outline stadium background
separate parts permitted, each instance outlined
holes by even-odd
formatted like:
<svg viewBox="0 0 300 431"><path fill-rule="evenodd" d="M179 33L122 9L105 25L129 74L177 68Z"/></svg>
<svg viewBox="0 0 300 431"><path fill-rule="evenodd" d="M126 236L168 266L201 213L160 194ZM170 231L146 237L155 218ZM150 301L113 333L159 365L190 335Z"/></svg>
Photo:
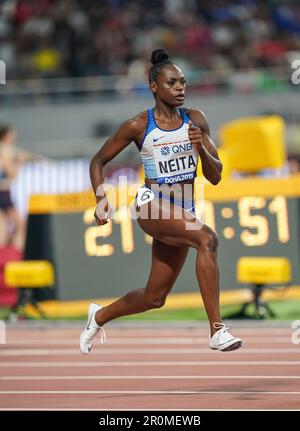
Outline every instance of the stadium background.
<svg viewBox="0 0 300 431"><path fill-rule="evenodd" d="M281 196L292 199L289 204L290 241L282 248L276 249L273 235L269 242L249 251L246 255L272 255L288 257L293 267L293 285L299 284L298 265L299 234L298 181L300 150L299 84L292 82L294 62L300 59L300 9L297 1L185 1L177 0L144 2L140 1L1 1L0 30L0 59L6 63L7 85L0 85L0 122L14 125L18 130L18 146L47 157L48 161L27 163L12 186L12 193L15 204L24 217L28 217L28 200L31 194L62 194L86 192L89 188L88 166L90 158L122 121L154 103L147 87L147 71L150 52L157 47L166 47L174 61L185 71L188 83L186 106L200 107L207 115L216 145L222 146L221 128L229 122L243 117L275 115L284 120L284 156L279 166L264 166L247 175L238 169L229 169L227 189L238 190L245 180L250 183L245 199L269 188L269 183L254 183L260 179L281 181L272 183L274 194L263 196L270 200L275 199L277 186ZM90 206L73 208L71 202L61 213L59 209L41 210L42 227L29 238L36 244L42 239L49 247L42 246L34 258L53 260L57 271L56 289L37 291L37 298L67 300L96 297L105 298L121 294L120 283L125 291L146 281L150 249L141 235L131 256L125 254L115 232L109 241L115 246L115 256L87 257L79 242L84 236L83 214ZM122 174L129 182L141 182L138 154L133 144L112 162L106 170L107 181L116 184ZM1 264L2 272L0 300L4 307L16 300L5 287L3 272L5 263L18 255L5 240L5 231L1 241ZM192 276L193 262L191 257L173 292L198 295L195 281ZM235 292L240 287L236 279L235 258L229 270L224 247L220 262L225 281L224 289ZM193 296L179 296L178 302L174 294L174 308L195 304ZM74 262L66 257L71 252L84 278L79 283L76 271L71 271ZM288 297L298 298L298 288L291 288L281 296L281 302ZM234 202L243 198L243 193L237 192L236 197L231 196L225 201ZM82 301L80 306L73 305L72 312L84 309L86 303ZM105 275L105 283L97 288L100 273ZM232 241L232 249L239 253L246 253ZM235 212L234 223L240 226L240 216ZM61 237L67 226L72 226L66 237ZM270 218L269 224L274 231L276 221ZM74 276L66 281L66 273ZM117 264L120 269L117 273L113 271ZM241 302L244 295L234 299ZM129 270L134 264L136 273ZM255 210L254 214L267 215ZM54 308L61 310L57 302Z"/></svg>

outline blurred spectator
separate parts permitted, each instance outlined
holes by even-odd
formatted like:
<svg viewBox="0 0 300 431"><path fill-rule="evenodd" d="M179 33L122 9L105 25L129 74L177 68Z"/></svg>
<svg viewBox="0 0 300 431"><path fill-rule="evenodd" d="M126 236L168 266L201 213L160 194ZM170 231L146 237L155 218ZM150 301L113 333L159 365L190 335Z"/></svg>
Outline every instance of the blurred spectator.
<svg viewBox="0 0 300 431"><path fill-rule="evenodd" d="M219 66L231 69L265 67L284 65L288 62L289 52L300 52L300 1L288 0L282 2L275 0L267 0L263 2L259 0L121 0L87 0L1 0L0 5L0 58L6 62L10 78L20 78L54 76L122 75L130 72L143 63L146 70L149 51L158 46L165 47L172 56L190 65L192 69L211 69ZM221 77L225 73L221 70Z"/></svg>
<svg viewBox="0 0 300 431"><path fill-rule="evenodd" d="M4 216L7 223L7 229L2 229L2 235L7 236L7 232L9 235L9 241L16 249L21 250L23 249L25 232L23 220L17 211L11 199L10 188L12 181L16 178L23 163L31 157L29 153L19 149L15 146L16 132L13 127L4 125L5 126L0 126L0 206L2 225L3 225Z"/></svg>

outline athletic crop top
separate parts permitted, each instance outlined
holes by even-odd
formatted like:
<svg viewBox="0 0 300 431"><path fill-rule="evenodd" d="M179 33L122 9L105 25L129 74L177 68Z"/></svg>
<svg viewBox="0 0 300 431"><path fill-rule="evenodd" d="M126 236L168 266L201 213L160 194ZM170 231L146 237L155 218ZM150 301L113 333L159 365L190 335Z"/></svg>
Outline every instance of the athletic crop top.
<svg viewBox="0 0 300 431"><path fill-rule="evenodd" d="M140 148L140 153L146 178L152 179L156 179L158 184L166 183L171 184L196 178L198 158L198 153L196 148L190 142L188 135L188 131L190 118L183 109L179 108L179 111L182 118L182 124L179 128L171 130L166 130L159 128L155 120L154 109L148 109L148 122L144 138Z"/></svg>

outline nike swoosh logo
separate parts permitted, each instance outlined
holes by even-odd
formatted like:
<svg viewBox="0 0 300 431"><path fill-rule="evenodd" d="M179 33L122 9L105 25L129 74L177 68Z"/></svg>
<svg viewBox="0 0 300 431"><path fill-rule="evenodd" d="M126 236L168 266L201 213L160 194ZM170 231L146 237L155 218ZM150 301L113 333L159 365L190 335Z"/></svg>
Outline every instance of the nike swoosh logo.
<svg viewBox="0 0 300 431"><path fill-rule="evenodd" d="M166 135L164 135L160 137L155 139L156 138L153 138L153 142L156 142L165 136Z"/></svg>
<svg viewBox="0 0 300 431"><path fill-rule="evenodd" d="M218 346L222 346L222 345L226 344L226 343L231 341L235 339L234 338L230 338L232 339L225 341L227 342L221 343L219 343Z"/></svg>
<svg viewBox="0 0 300 431"><path fill-rule="evenodd" d="M89 319L86 329L88 330L91 328L89 326L91 322L92 316L93 318L93 313L92 313Z"/></svg>

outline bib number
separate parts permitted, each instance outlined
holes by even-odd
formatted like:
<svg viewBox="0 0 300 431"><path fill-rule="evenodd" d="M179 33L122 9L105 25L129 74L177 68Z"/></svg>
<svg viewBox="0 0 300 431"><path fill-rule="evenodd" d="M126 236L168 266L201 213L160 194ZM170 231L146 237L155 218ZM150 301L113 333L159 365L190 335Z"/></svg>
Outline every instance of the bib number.
<svg viewBox="0 0 300 431"><path fill-rule="evenodd" d="M138 191L136 199L136 202L139 207L153 200L155 196L152 190L151 190L147 188L142 188L138 190Z"/></svg>

